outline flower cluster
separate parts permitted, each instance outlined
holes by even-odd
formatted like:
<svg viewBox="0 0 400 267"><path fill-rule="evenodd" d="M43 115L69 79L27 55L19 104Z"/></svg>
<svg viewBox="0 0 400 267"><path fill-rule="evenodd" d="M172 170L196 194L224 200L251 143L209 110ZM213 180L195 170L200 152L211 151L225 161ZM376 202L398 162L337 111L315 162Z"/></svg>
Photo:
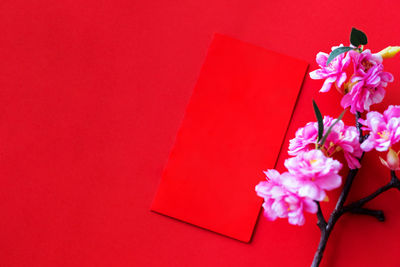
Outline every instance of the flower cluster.
<svg viewBox="0 0 400 267"><path fill-rule="evenodd" d="M327 139L322 149L329 157L339 151L343 151L346 161L351 169L359 168L360 166L359 158L361 157L362 153L359 142L359 136L356 127L352 126L346 126L342 121L338 121L333 127L331 132L327 137ZM288 150L289 155L296 155L300 152L308 150L315 146L318 136L318 122L311 122L306 124L306 126L298 129L294 138L290 140L289 151ZM332 125L335 120L329 116L325 116L323 120L324 129L328 129Z"/></svg>
<svg viewBox="0 0 400 267"><path fill-rule="evenodd" d="M326 156L321 150L313 149L312 150L299 152L297 156L286 160L285 165L288 171L281 174L275 170L269 170L265 173L267 177L267 181L260 182L256 187L256 191L258 195L264 198L264 202L263 207L267 218L274 221L277 217L282 218L288 218L289 223L296 225L303 225L305 221L304 216L304 212L317 213L317 207L315 201L322 201L327 198L326 191L334 189L341 185L341 177L338 173L343 165L338 161Z"/></svg>
<svg viewBox="0 0 400 267"><path fill-rule="evenodd" d="M312 79L323 79L324 83L319 92L328 92L333 85L343 94L341 104L342 108L349 108L353 114L369 111L371 105L379 103L383 100L388 83L393 81L393 75L384 71L383 59L393 57L400 52L400 47L388 47L377 53L372 53L369 49L363 50L363 46L355 47L361 43L360 39L358 44L347 47L342 45L333 47L331 55L321 52L317 53L316 60L320 68L309 73ZM358 120L364 125L363 130L369 131L368 138L359 146L356 141L357 132L354 127L350 127L346 130L342 129L329 136L329 140L323 149L330 155L337 149L342 150L349 166L352 169L361 167L358 159L362 155L362 151L369 151L375 149L379 151L388 151L386 160L381 159L382 163L393 170L399 169L398 154L392 149L392 145L400 140L400 107L391 105L383 114L373 111L368 113L365 120ZM291 140L289 152L292 156L311 145L315 140L318 125L314 123L298 130L295 139ZM329 59L334 53L341 50L334 58ZM337 137L345 142L338 144ZM328 124L329 119L324 119L324 124Z"/></svg>
<svg viewBox="0 0 400 267"><path fill-rule="evenodd" d="M265 172L267 180L259 183L256 187L257 194L264 199L263 207L267 218L271 220L278 218L287 218L290 224L303 225L305 221L304 212L316 213L318 209L317 202L327 200L327 191L340 187L342 179L339 173L342 167L341 163L332 157L338 152L343 153L349 169L357 169L361 167L360 161L363 153L375 149L379 151L388 151L386 159L380 159L383 164L392 170L400 170L399 152L395 152L391 146L400 141L400 106L391 106L382 114L375 111L367 112L365 120L359 118L364 111L369 111L371 105L379 103L383 100L388 83L393 81L393 75L384 71L383 59L393 57L400 52L400 47L388 47L378 53L372 53L368 49L362 50L367 43L366 35L357 29L353 29L350 37L351 45L346 47L342 45L333 47L330 54L319 52L315 58L320 68L309 73L311 78L325 80L319 92L327 92L334 86L343 96L341 100L341 106L345 109L349 108L351 113L357 114L357 120L363 127L346 126L341 119L344 112L337 119L327 116L323 117L314 101L314 106L317 122L310 122L297 130L294 138L290 140L288 154L292 157L285 160L286 172L280 173L276 170L269 170ZM368 136L364 138L362 131Z"/></svg>
<svg viewBox="0 0 400 267"><path fill-rule="evenodd" d="M290 140L288 153L291 157L285 160L284 165L287 170L281 174L276 170L269 170L265 172L266 180L259 183L255 189L258 195L264 198L263 208L265 216L270 220L274 220L278 218L288 218L289 223L295 225L303 225L305 221L305 212L317 214L321 237L312 265L319 267L329 235L338 219L346 212L365 214L375 217L380 221L385 220L382 210L368 210L364 205L389 189L394 188L400 189L400 180L396 175L395 171L400 170L399 152L394 151L394 145L400 142L400 106L390 106L382 113L374 111L369 111L371 106L381 102L385 96L387 84L393 81L393 75L383 70L383 59L391 58L400 52L400 46L390 46L377 53L373 53L368 49L363 50L368 41L367 36L361 31L353 28L350 35L350 46L333 46L330 54L319 52L315 58L320 68L309 73L311 79L324 80L320 92L329 92L333 85L343 96L340 102L341 106L345 109L337 119L328 116L324 117L314 100L313 105L317 122L310 122L297 130L294 138ZM390 170L390 182L379 188L370 195L352 203L345 205L348 194L352 186L352 182L361 166L361 161L364 153L373 150L386 153L386 159L379 157L382 164ZM339 153L343 155L350 170L344 187L332 213L326 219L318 202L328 200L327 191L340 187L342 183L342 177L338 174L343 165L335 158ZM356 126L346 126L342 120L347 109L356 116Z"/></svg>
<svg viewBox="0 0 400 267"><path fill-rule="evenodd" d="M388 72L383 71L382 55L378 53L373 54L367 49L363 51L355 50L351 50L338 56L327 65L328 54L321 52L317 54L316 61L321 68L310 73L311 79L323 79L325 80L320 92L328 92L333 84L334 84L339 91L344 94L341 103L343 108L350 107L350 111L354 114L357 112L369 111L371 105L379 103L383 100L385 93L385 89L388 83L393 81L393 76ZM332 47L333 51L338 47Z"/></svg>

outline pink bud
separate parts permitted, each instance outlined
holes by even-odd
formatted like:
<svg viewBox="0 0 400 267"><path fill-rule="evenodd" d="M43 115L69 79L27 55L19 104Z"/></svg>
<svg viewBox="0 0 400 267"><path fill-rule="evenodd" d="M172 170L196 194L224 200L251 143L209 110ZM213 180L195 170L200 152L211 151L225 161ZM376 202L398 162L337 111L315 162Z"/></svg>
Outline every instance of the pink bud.
<svg viewBox="0 0 400 267"><path fill-rule="evenodd" d="M400 169L399 158L397 153L391 148L390 148L387 154L386 161L381 158L380 159L382 164L391 169L392 170L396 170Z"/></svg>

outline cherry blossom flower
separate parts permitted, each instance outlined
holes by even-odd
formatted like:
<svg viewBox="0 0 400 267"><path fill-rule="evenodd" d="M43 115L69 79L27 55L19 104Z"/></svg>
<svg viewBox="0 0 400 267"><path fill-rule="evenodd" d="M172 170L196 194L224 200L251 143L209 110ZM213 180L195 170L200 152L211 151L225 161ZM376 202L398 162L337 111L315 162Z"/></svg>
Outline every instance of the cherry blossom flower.
<svg viewBox="0 0 400 267"><path fill-rule="evenodd" d="M400 141L400 106L395 106L391 105L383 114L374 111L367 113L366 120L359 120L364 125L363 129L369 131L369 135L367 139L361 144L361 148L365 151L369 151L375 149L378 151L386 151L394 144Z"/></svg>
<svg viewBox="0 0 400 267"><path fill-rule="evenodd" d="M383 71L382 56L379 54L372 54L368 49L360 53L353 50L348 52L352 60L354 67L354 73L345 87L344 95L341 101L342 108L350 107L350 112L354 114L357 112L369 111L371 105L379 103L382 101L385 95L385 89L388 83L393 81L393 77L390 73Z"/></svg>
<svg viewBox="0 0 400 267"><path fill-rule="evenodd" d="M331 190L337 188L341 185L342 179L338 173L342 167L342 164L338 161L324 155L323 151L316 149L314 149L309 151L300 153L295 157L287 159L284 164L287 169L288 169L289 173L296 177L298 190L298 195L302 197L308 197L315 200L320 201L324 200L326 196L325 190Z"/></svg>
<svg viewBox="0 0 400 267"><path fill-rule="evenodd" d="M323 52L319 52L316 57L316 61L319 65L320 69L313 71L309 74L312 79L325 79L324 83L319 92L328 92L334 83L339 89L343 85L347 78L346 69L349 65L351 60L347 52L339 55L335 58L326 66L326 64L329 54ZM342 44L339 46L332 47L332 51L339 47L343 46Z"/></svg>
<svg viewBox="0 0 400 267"><path fill-rule="evenodd" d="M297 183L295 178L290 173L286 172L281 174L275 170L269 170L263 173L265 173L267 177L267 181L263 181L258 184L255 189L257 193L257 195L264 198L263 208L265 217L269 220L275 220L278 218L287 218L290 224L302 226L305 223L304 212L317 213L317 204L312 199L305 197L301 197L296 193Z"/></svg>

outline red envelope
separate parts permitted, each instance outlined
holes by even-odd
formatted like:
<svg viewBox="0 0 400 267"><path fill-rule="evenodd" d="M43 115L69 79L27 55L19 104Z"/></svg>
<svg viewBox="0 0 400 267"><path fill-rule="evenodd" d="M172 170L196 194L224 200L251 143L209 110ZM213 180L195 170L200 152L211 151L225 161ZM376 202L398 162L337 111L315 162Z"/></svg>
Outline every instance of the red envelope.
<svg viewBox="0 0 400 267"><path fill-rule="evenodd" d="M308 64L300 60L217 34L213 40L170 156L157 193L151 209L157 212L245 242L250 240L262 201L256 194L254 190L255 185L264 178L263 170L274 168L283 142Z"/></svg>

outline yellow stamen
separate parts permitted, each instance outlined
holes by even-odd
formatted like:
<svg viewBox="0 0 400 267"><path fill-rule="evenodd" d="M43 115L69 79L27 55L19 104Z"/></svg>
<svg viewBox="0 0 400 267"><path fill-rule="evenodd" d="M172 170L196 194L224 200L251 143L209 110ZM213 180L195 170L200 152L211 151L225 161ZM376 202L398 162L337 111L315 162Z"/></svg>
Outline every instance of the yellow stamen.
<svg viewBox="0 0 400 267"><path fill-rule="evenodd" d="M376 133L382 138L386 140L388 140L390 136L390 132L386 130Z"/></svg>
<svg viewBox="0 0 400 267"><path fill-rule="evenodd" d="M351 91L352 87L357 83L359 82L357 81L355 82L348 82L343 85L343 91L342 93L346 94Z"/></svg>

